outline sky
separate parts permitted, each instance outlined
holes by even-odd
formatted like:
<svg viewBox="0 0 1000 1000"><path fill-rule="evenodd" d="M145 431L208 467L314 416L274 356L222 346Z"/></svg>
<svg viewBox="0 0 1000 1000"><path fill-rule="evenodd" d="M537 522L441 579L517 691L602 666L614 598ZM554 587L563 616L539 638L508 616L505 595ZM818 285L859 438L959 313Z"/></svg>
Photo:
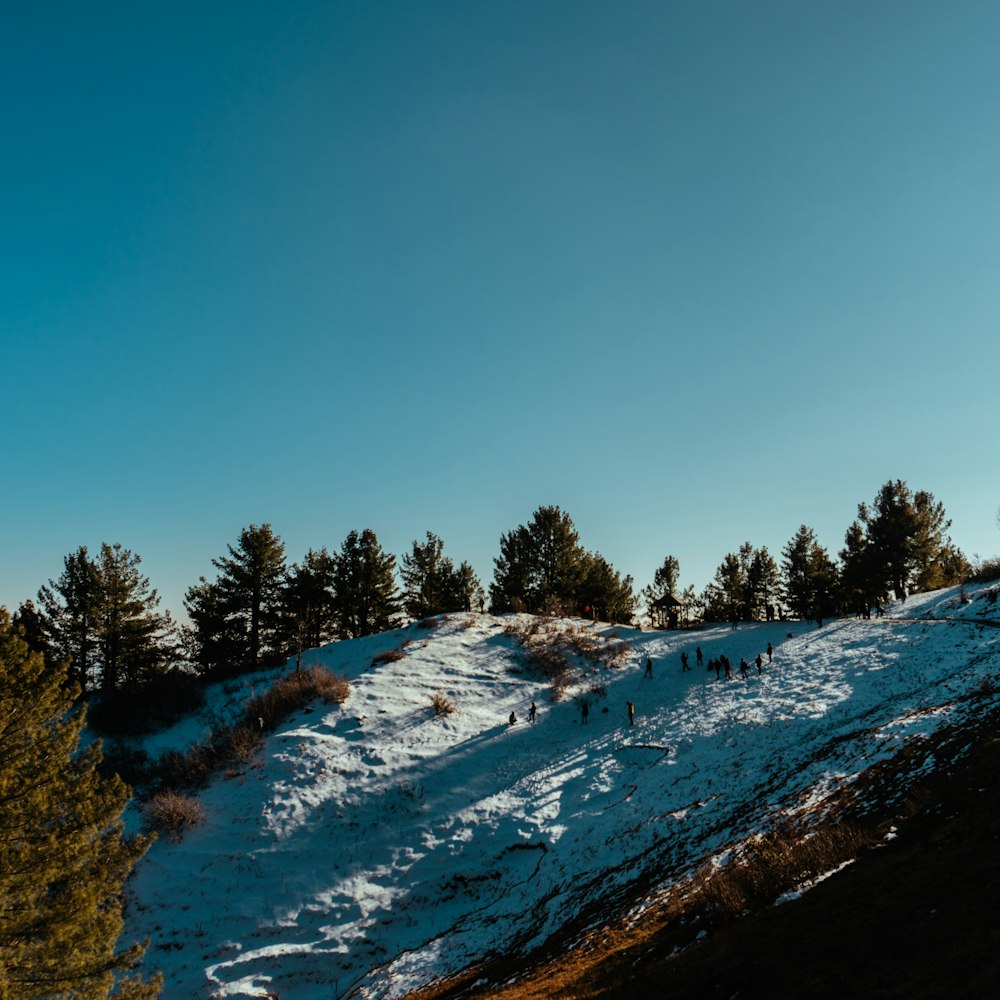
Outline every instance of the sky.
<svg viewBox="0 0 1000 1000"><path fill-rule="evenodd" d="M933 493L953 520L950 537L970 556L1000 552L1000 468L994 411L1000 327L1000 8L988 2L929 3L655 2L175 3L6 5L0 15L3 154L0 158L0 422L5 436L0 495L0 603L12 609L61 571L66 553L117 541L137 554L167 608L181 614L183 595L249 524L271 523L291 562L368 527L397 558L432 530L489 585L501 536L550 503L570 513L584 545L645 586L668 553L680 559L681 583L704 587L725 555L747 540L777 555L803 522L834 555L858 507L891 478Z"/></svg>

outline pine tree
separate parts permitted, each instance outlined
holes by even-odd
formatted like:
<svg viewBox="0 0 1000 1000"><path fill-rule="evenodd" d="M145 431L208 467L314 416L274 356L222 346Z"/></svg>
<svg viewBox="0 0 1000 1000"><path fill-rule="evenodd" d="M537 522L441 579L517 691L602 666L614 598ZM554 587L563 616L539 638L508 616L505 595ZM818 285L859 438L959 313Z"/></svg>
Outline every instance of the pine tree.
<svg viewBox="0 0 1000 1000"><path fill-rule="evenodd" d="M67 684L66 668L48 669L41 654L30 651L15 631L4 609L0 609L0 994L7 1000L34 1000L45 997L106 998L114 991L115 997L140 999L158 995L159 981L145 983L127 974L140 962L144 948L134 945L116 954L115 945L122 928L122 884L149 844L144 838L124 839L121 817L129 791L117 777L106 780L98 776L99 744L81 752L79 742L84 721L82 712L72 710L80 687Z"/></svg>
<svg viewBox="0 0 1000 1000"><path fill-rule="evenodd" d="M950 526L943 506L927 491L912 492L904 481L888 481L879 490L871 506L861 502L858 509L859 520L864 527L866 546L885 588L894 590L896 598L905 598L908 589L927 585L944 586L959 582L968 571L968 562L944 534Z"/></svg>
<svg viewBox="0 0 1000 1000"><path fill-rule="evenodd" d="M569 515L556 506L537 508L528 526L523 525L500 537L501 555L495 559L494 580L490 588L492 610L505 611L518 606L533 613L549 612L568 613L578 612L585 567L584 563L585 551L580 544L578 534Z"/></svg>
<svg viewBox="0 0 1000 1000"><path fill-rule="evenodd" d="M583 569L578 601L590 606L593 610L594 617L605 621L627 623L632 621L635 611L635 597L633 593L633 580L631 576L622 577L600 554L585 553L583 560Z"/></svg>
<svg viewBox="0 0 1000 1000"><path fill-rule="evenodd" d="M97 636L96 665L100 674L102 691L113 691L120 687L137 688L165 671L177 658L174 624L169 615L158 613L159 597L155 589L151 589L149 579L139 573L140 557L118 544L102 543L100 558L95 567L97 576Z"/></svg>
<svg viewBox="0 0 1000 1000"><path fill-rule="evenodd" d="M383 552L374 530L366 529L360 534L356 531L350 531L335 559L334 580L334 611L339 634L349 637L358 637L387 630L395 626L398 612L398 599L395 578L395 556Z"/></svg>
<svg viewBox="0 0 1000 1000"><path fill-rule="evenodd" d="M38 597L47 640L56 660L70 662L70 675L85 694L95 681L92 661L97 642L99 584L97 568L89 556L86 546L82 546L64 558L64 569L58 580L51 580L39 590Z"/></svg>
<svg viewBox="0 0 1000 1000"><path fill-rule="evenodd" d="M414 618L422 618L448 611L462 610L454 606L455 592L453 581L455 570L451 559L443 554L444 542L437 536L428 530L425 544L414 540L411 553L404 553L401 559L400 572L404 587L403 606L407 614Z"/></svg>
<svg viewBox="0 0 1000 1000"><path fill-rule="evenodd" d="M768 616L768 609L772 608L779 590L780 578L777 564L765 546L758 549L751 549L750 559L746 571L746 580L744 592L745 617L751 620L765 620Z"/></svg>
<svg viewBox="0 0 1000 1000"><path fill-rule="evenodd" d="M293 564L284 587L283 600L286 618L294 625L297 645L301 648L318 647L336 636L336 622L333 593L336 559L323 547L318 552L310 548L302 564Z"/></svg>
<svg viewBox="0 0 1000 1000"><path fill-rule="evenodd" d="M250 526L242 531L237 546L227 545L229 555L211 561L220 574L214 583L203 578L185 594L185 607L193 624L186 637L191 656L208 672L223 674L256 669L265 662L276 662L289 651L293 627L284 613L283 596L285 577L284 544L268 524Z"/></svg>
<svg viewBox="0 0 1000 1000"><path fill-rule="evenodd" d="M826 551L818 542L814 531L806 525L802 525L782 550L782 591L784 599L793 615L798 618L805 619L832 613L837 603L838 576L836 568Z"/></svg>

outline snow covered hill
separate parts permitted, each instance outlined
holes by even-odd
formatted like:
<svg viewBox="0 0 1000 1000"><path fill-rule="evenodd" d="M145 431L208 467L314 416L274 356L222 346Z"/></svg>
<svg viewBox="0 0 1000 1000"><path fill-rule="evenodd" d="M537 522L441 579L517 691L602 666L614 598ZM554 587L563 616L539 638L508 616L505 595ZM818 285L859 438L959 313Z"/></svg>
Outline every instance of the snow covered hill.
<svg viewBox="0 0 1000 1000"><path fill-rule="evenodd" d="M577 636L576 647L630 644L619 666L573 655L574 679L552 702L550 684L527 662L514 631L527 629L529 616L450 615L432 628L415 627L311 650L303 662L323 664L349 677L352 692L343 707L312 705L268 737L258 760L220 776L199 795L208 819L178 843L155 842L131 883L126 938L151 938L146 964L165 973L164 997L390 998L489 955L526 950L570 920L628 904L651 871L663 887L776 819L821 806L825 797L914 738L955 722L999 697L964 698L1000 677L1000 604L989 599L996 586L969 590L963 604L956 589L913 597L889 608L885 619L708 627L685 632L643 632L568 621L548 624ZM183 747L269 682L278 671L218 687L203 714L149 740L150 752ZM746 657L752 674L726 681L695 665L696 645L707 662L724 652L736 667ZM452 714L435 714L435 694L454 705ZM654 659L653 678L643 676L646 657ZM680 653L688 652L692 671L682 672ZM532 700L539 708L536 722L526 721ZM585 699L591 708L585 725L579 708ZM635 705L635 725L629 726L627 702ZM752 664L763 653L762 674Z"/></svg>

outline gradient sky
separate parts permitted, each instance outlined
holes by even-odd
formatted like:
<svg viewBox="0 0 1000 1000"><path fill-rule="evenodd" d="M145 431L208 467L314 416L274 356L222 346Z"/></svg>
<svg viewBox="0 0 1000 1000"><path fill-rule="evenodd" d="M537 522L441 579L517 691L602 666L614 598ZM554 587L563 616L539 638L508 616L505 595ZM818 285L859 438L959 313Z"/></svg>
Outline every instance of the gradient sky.
<svg viewBox="0 0 1000 1000"><path fill-rule="evenodd" d="M680 558L682 584L706 585L724 556L745 541L779 552L803 522L835 556L857 508L891 478L934 493L953 519L952 538L969 556L999 552L1000 463L995 404L1000 358L1000 9L995 2L395 2L6 3L0 16L0 254L0 415L5 436L0 496L0 602L12 609L61 571L65 554L113 541L134 550L171 611L247 524L270 522L294 562L310 547L336 549L350 530L370 527L397 557L430 529L489 583L501 533L527 522L539 504L558 504L573 517L584 544L645 585L668 552Z"/></svg>

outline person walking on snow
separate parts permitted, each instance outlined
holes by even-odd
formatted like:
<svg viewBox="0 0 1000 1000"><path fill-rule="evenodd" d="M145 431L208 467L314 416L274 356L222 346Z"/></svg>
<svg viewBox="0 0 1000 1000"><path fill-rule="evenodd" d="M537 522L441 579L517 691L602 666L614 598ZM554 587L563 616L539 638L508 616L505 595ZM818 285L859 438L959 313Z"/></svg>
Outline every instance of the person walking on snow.
<svg viewBox="0 0 1000 1000"><path fill-rule="evenodd" d="M767 651L768 661L770 663L772 662L773 648L772 644L769 640L767 647Z"/></svg>
<svg viewBox="0 0 1000 1000"><path fill-rule="evenodd" d="M513 726L516 723L517 719L516 715L514 711L511 711L509 718L509 725Z"/></svg>
<svg viewBox="0 0 1000 1000"><path fill-rule="evenodd" d="M703 655L699 645L696 649L696 663L698 667L703 667Z"/></svg>
<svg viewBox="0 0 1000 1000"><path fill-rule="evenodd" d="M581 704L581 718L582 724L588 724L589 708L589 704L585 699Z"/></svg>
<svg viewBox="0 0 1000 1000"><path fill-rule="evenodd" d="M647 657L646 661L645 666L644 678L647 677L651 679L653 675L653 662L651 657Z"/></svg>
<svg viewBox="0 0 1000 1000"><path fill-rule="evenodd" d="M627 708L629 721L629 725L632 726L634 725L634 705L631 701L627 701Z"/></svg>
<svg viewBox="0 0 1000 1000"><path fill-rule="evenodd" d="M741 657L740 665L740 669L741 677L745 679L749 673L749 666L746 661L745 658Z"/></svg>
<svg viewBox="0 0 1000 1000"><path fill-rule="evenodd" d="M721 659L718 658L713 661L710 661L710 665L713 665L715 672L717 681L721 679L721 673L722 663Z"/></svg>
<svg viewBox="0 0 1000 1000"><path fill-rule="evenodd" d="M686 651L681 653L682 672L687 672L691 670L688 661L688 654Z"/></svg>
<svg viewBox="0 0 1000 1000"><path fill-rule="evenodd" d="M528 713L528 718L530 723L534 724L537 710L534 702L532 700Z"/></svg>
<svg viewBox="0 0 1000 1000"><path fill-rule="evenodd" d="M755 662L757 669L758 675L762 674L762 670L763 658L759 652L756 657Z"/></svg>

